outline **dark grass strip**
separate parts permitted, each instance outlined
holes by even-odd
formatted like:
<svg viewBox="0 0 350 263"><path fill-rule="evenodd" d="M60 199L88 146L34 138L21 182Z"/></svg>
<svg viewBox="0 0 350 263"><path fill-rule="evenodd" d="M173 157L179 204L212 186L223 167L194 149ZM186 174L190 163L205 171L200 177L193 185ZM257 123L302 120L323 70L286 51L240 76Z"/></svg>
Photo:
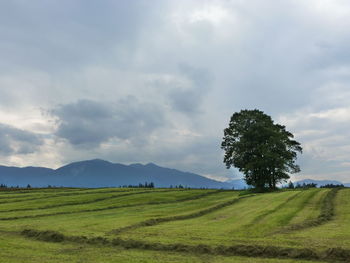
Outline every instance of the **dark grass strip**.
<svg viewBox="0 0 350 263"><path fill-rule="evenodd" d="M112 231L113 234L119 234L119 233L131 230L142 227L151 226L166 222L182 220L190 219L203 216L205 215L226 207L234 204L245 198L247 198L255 195L251 195L249 196L245 196L236 198L232 200L225 202L219 204L199 211L193 213L182 215L155 218L146 220L132 225L120 228L113 230Z"/></svg>
<svg viewBox="0 0 350 263"><path fill-rule="evenodd" d="M138 194L166 192L173 191L179 191L177 190L165 190L149 191L151 190L143 191L139 191L131 190L129 191L117 192L115 191L111 193L118 193L118 194L110 196L97 198L92 200L86 201L79 201L75 202L51 205L41 206L43 207L31 208L21 208L5 210L0 210L0 214L2 212L11 212L22 211L41 210L53 208L68 206L85 204L89 204L101 201L103 201L111 199L115 199L121 197ZM130 193L125 193L125 192L129 192Z"/></svg>
<svg viewBox="0 0 350 263"><path fill-rule="evenodd" d="M0 201L0 204L10 203L21 202L36 200L49 198L62 197L78 195L98 194L109 193L121 193L133 191L139 191L139 189L131 189L129 190L124 190L120 191L116 190L104 191L96 191L84 192L80 193L80 191L73 191L75 192L70 191L65 193L59 193L52 195L47 195L49 196L44 195L39 197L26 198L25 196L19 197L10 197L7 199L17 199L15 200ZM156 190L152 190L150 189L146 191L158 191ZM180 191L182 190L178 190L176 191ZM141 189L144 190L146 189ZM5 199L7 198L2 198Z"/></svg>
<svg viewBox="0 0 350 263"><path fill-rule="evenodd" d="M0 218L0 221L6 221L22 219L35 218L54 216L61 215L75 214L82 213L92 212L96 212L114 209L123 208L142 206L149 205L156 205L174 203L189 201L195 200L198 199L227 190L216 190L218 191L209 192L202 194L181 199L169 201L159 201L149 202L138 204L122 205L114 206L110 206L102 208L88 209L76 211L56 212L57 213L43 214L20 216L12 217ZM143 193L154 193L154 190L153 192L147 191ZM168 192L173 191L179 191L177 190L167 190ZM137 192L139 193L134 193L132 194L137 194L142 192ZM155 192L159 192L161 191L157 191ZM164 192L166 191L165 189Z"/></svg>
<svg viewBox="0 0 350 263"><path fill-rule="evenodd" d="M94 190L97 192L102 191L100 190L96 191L98 189L75 189L73 190L63 190L59 191L53 190L42 191L30 192L16 192L12 193L12 192L0 194L0 199L14 199L18 198L35 196L39 195L46 196L55 195L53 196L60 195L71 194L75 193L75 194L83 192L84 194L84 192L88 193L94 191ZM16 194L16 196L12 196L15 194Z"/></svg>
<svg viewBox="0 0 350 263"><path fill-rule="evenodd" d="M284 233L306 229L312 227L318 226L328 222L333 219L335 212L335 199L337 194L339 190L342 190L339 188L334 188L328 192L324 198L320 209L320 213L318 217L314 219L305 220L305 221L298 224L294 224L283 228L280 230L272 234Z"/></svg>
<svg viewBox="0 0 350 263"><path fill-rule="evenodd" d="M248 228L253 226L257 224L267 217L269 215L276 212L287 205L287 204L293 200L303 192L299 192L290 197L285 201L281 203L281 204L274 208L266 211L266 212L263 213L254 218L253 221L248 224L245 225L244 228Z"/></svg>
<svg viewBox="0 0 350 263"><path fill-rule="evenodd" d="M283 223L281 224L286 225L295 217L295 216L301 212L310 201L313 198L320 192L318 191L312 191L310 195L304 200L303 201L296 211L290 216L286 218L285 219ZM303 191L305 191L304 189Z"/></svg>
<svg viewBox="0 0 350 263"><path fill-rule="evenodd" d="M0 189L0 197L1 199L5 197L4 196L8 195L17 194L26 194L30 193L32 194L41 193L60 192L73 192L86 191L96 189L94 188L64 188L66 187L60 188L49 188L45 187L47 188L38 188L24 189L20 189L10 188Z"/></svg>
<svg viewBox="0 0 350 263"><path fill-rule="evenodd" d="M95 191L92 189L80 189L82 190L62 191L57 192L55 191L51 192L47 191L43 192L38 192L34 194L32 193L23 193L17 196L10 196L4 195L0 196L0 200L3 199L7 200L10 199L18 199L22 198L20 201L27 200L23 198L33 198L32 197L37 199L64 196L69 196L79 194L87 194L102 193L107 192L105 193L115 192L119 192L115 190L106 191L104 190ZM5 203L2 201L0 201L0 203ZM18 200L15 200L11 202L14 202ZM130 190L126 190L124 191L129 191ZM123 191L119 191L122 192L124 192ZM31 195L26 195L29 194Z"/></svg>
<svg viewBox="0 0 350 263"><path fill-rule="evenodd" d="M2 198L4 199L8 199L5 201L0 201L0 204L4 204L13 203L23 202L35 200L45 199L50 198L61 197L70 196L79 195L100 194L107 193L105 194L114 193L121 193L133 191L134 190L125 190L127 191L122 191L118 192L118 191L90 192L85 192L81 193L77 192L71 192L59 194L50 194L46 195L46 194L40 196L34 197L30 196L26 197L26 196L17 197ZM14 200L7 200L9 199L16 199Z"/></svg>
<svg viewBox="0 0 350 263"><path fill-rule="evenodd" d="M212 246L201 244L195 245L191 245L179 243L171 244L167 244L152 242L147 242L129 239L115 238L111 240L103 237L95 237L91 238L84 236L67 236L58 232L52 231L39 231L31 229L26 229L21 232L21 235L31 239L48 242L72 242L80 244L87 244L103 246L118 246L127 249L138 249L158 251L184 252L187 253L204 254L228 256L239 256L263 258L275 258L301 260L321 260L333 262L338 261L349 262L350 256L350 250L339 248L329 248L329 249L317 252L308 248L290 248L274 246L249 245L243 244L228 246Z"/></svg>
<svg viewBox="0 0 350 263"><path fill-rule="evenodd" d="M0 200L0 204L5 204L9 203L22 202L28 201L37 200L45 198L45 199L50 198L62 197L78 195L98 194L111 193L118 193L133 192L137 192L141 190L151 191L154 192L170 190L173 191L186 191L186 189L166 189L168 188L163 189L159 188L153 189L131 188L133 189L118 191L119 190L101 191L97 191L83 192L81 193L77 191L64 193L60 194L56 194L52 195L29 198L24 197L26 196L20 197L12 197L8 199L17 199L19 200L1 201ZM192 191L198 189L191 189Z"/></svg>

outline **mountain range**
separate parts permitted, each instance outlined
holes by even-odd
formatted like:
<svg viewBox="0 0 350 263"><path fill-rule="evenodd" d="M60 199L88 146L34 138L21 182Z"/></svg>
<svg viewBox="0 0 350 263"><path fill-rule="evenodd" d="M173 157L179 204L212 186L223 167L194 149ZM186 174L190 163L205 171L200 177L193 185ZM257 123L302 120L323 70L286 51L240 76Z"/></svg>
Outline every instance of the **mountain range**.
<svg viewBox="0 0 350 263"><path fill-rule="evenodd" d="M68 187L85 187L89 188L108 187L117 187L127 185L136 185L153 182L156 187L173 187L181 185L185 187L198 188L207 188L242 189L249 188L243 179L234 179L223 182L214 180L197 174L158 166L152 163L144 165L139 163L127 165L117 163L113 163L99 159L82 161L70 163L57 169L53 169L41 167L16 167L0 166L0 184L4 184L8 186L17 186L24 187L29 184L33 187L61 186ZM333 180L318 180L306 179L294 182L294 184L314 183L320 186L327 184L343 184L350 188L350 183L344 183Z"/></svg>
<svg viewBox="0 0 350 263"><path fill-rule="evenodd" d="M153 182L156 187L173 187L181 185L185 187L198 188L232 188L232 184L226 182L222 182L214 180L192 173L161 167L151 163L145 165L136 163L128 165L110 162L98 159L90 160L71 163L57 169L53 169L41 167L26 167L22 168L16 167L0 166L0 183L9 186L27 186L28 183L33 187L61 186L68 187L86 187L90 188L105 187L116 187L126 185L134 185Z"/></svg>

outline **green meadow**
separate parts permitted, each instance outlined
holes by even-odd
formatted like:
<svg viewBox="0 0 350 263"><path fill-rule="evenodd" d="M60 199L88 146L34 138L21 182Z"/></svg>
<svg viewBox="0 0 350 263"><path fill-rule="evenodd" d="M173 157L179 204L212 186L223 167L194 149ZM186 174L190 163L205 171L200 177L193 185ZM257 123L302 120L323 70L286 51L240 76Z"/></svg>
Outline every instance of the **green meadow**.
<svg viewBox="0 0 350 263"><path fill-rule="evenodd" d="M53 188L41 189L0 190L0 262L171 262L350 262L350 189L304 189L284 190L268 193L251 193L244 191L221 190L176 189L111 188L96 189Z"/></svg>

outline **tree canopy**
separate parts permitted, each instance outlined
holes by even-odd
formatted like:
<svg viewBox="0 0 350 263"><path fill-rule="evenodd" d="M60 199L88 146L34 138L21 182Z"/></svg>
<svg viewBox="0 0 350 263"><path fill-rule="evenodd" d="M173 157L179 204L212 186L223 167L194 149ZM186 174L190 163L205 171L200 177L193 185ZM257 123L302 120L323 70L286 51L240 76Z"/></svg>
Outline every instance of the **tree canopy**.
<svg viewBox="0 0 350 263"><path fill-rule="evenodd" d="M259 110L254 110L242 110L233 114L230 120L228 128L224 129L224 135L221 147L225 152L224 161L227 168L236 167L244 174L246 183L259 189L272 188L276 188L276 184L285 181L290 178L289 174L299 172L301 168L295 163L298 152L302 153L302 148L299 142L293 140L293 134L286 130L285 126L279 124L275 124L271 117Z"/></svg>

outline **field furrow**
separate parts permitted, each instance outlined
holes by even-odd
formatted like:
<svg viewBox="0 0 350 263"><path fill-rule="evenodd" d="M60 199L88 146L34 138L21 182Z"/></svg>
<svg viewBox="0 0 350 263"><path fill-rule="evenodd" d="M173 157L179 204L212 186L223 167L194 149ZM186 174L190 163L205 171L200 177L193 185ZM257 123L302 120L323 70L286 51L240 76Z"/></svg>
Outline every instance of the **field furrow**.
<svg viewBox="0 0 350 263"><path fill-rule="evenodd" d="M119 238L109 239L102 237L97 237L89 238L85 236L68 236L58 232L50 231L40 231L29 229L25 229L20 233L24 236L36 240L51 242L62 242L66 241L75 243L84 244L84 243L108 247L113 246L119 246L129 249L139 249L157 251L163 251L180 252L206 254L212 255L241 256L264 258L295 259L299 262L303 260L341 261L347 261L350 257L350 250L340 249L332 249L316 252L307 248L288 248L280 246L270 246L248 245L245 244L229 246L211 246L199 244L200 245L190 245L175 243L171 244L167 244L156 242L148 242L129 239L123 239Z"/></svg>
<svg viewBox="0 0 350 263"><path fill-rule="evenodd" d="M210 191L202 193L194 194L189 192L181 191L176 190L176 194L171 195L171 200L168 199L169 195L163 197L155 194L158 193L165 193L174 191L175 190L169 191L164 190L162 191L144 192L140 191L132 193L125 194L121 194L116 196L108 197L101 198L89 201L83 201L79 203L59 204L52 206L41 207L36 209L24 209L16 210L0 211L1 212L7 212L3 215L17 215L17 211L33 211L33 214L23 214L20 216L0 217L0 220L13 220L29 218L34 218L52 216L72 214L79 213L96 212L115 209L122 208L128 208L147 205L153 205L168 204L182 202L199 199L209 195L211 195L222 191ZM124 200L117 202L120 204L110 206L110 202L101 202L104 201L109 201L112 199L120 198L137 195L138 194L149 194L153 194L151 198L140 199L136 199L137 203L131 202L127 202ZM36 214L38 210L47 210L42 214ZM65 211L57 211L57 208L65 208ZM93 203L98 203L94 209L91 205ZM66 206L75 206L75 209L70 207L66 208ZM88 206L90 208L83 209Z"/></svg>
<svg viewBox="0 0 350 263"><path fill-rule="evenodd" d="M302 230L308 228L317 226L325 223L333 218L335 208L334 203L336 196L337 192L340 190L338 187L327 192L322 201L320 209L320 213L318 217L310 219L308 219L300 223L296 224L289 225L280 230L282 232L286 232Z"/></svg>
<svg viewBox="0 0 350 263"><path fill-rule="evenodd" d="M225 207L236 204L236 203L245 198L252 197L250 196L246 196L242 197L238 197L226 202L220 203L214 206L198 211L189 214L181 215L177 215L169 217L164 217L154 218L143 221L136 224L121 228L111 231L115 234L118 234L126 231L131 230L142 227L148 226L152 226L167 222L182 220L190 219L200 217L216 211Z"/></svg>
<svg viewBox="0 0 350 263"><path fill-rule="evenodd" d="M18 240L27 246L38 243L42 247L56 246L61 247L70 246L89 247L98 254L102 251L123 250L138 251L155 255L164 255L168 253L186 254L179 262L184 262L185 256L202 255L200 260L193 258L189 262L203 262L202 257L212 258L214 263L219 257L222 262L306 262L347 262L350 257L350 189L306 189L285 190L268 193L247 194L247 192L226 190L164 189L107 189L41 189L24 191L20 193L9 192L7 201L5 192L0 193L0 244L6 245L9 240ZM12 249L8 246L4 251L0 251L1 256Z"/></svg>
<svg viewBox="0 0 350 263"><path fill-rule="evenodd" d="M83 198L80 194L74 198L70 198L62 200L62 197L56 198L48 201L46 197L42 202L38 203L39 202L24 202L17 205L21 208L13 208L8 209L8 207L13 207L13 205L4 205L0 206L0 212L15 212L24 211L39 210L69 206L90 204L107 200L138 194L145 194L149 193L153 194L157 192L162 192L177 191L179 190L166 190L148 191L150 190L144 191L137 191L124 191L117 194L111 195L105 195L101 196L101 194L96 193L92 196L86 196L89 198ZM106 192L109 193L111 192Z"/></svg>
<svg viewBox="0 0 350 263"><path fill-rule="evenodd" d="M108 187L107 189L101 190L97 190L93 189L89 190L77 191L62 192L54 194L47 193L43 194L35 193L37 194L24 195L22 194L14 196L10 196L9 198L3 197L1 198L3 199L0 203L0 208L2 204L24 202L47 199L62 197L72 197L76 196L93 195L100 194L121 193L133 191L138 191L138 189L133 189L121 188L110 190ZM151 191L151 189L141 189L144 191Z"/></svg>

